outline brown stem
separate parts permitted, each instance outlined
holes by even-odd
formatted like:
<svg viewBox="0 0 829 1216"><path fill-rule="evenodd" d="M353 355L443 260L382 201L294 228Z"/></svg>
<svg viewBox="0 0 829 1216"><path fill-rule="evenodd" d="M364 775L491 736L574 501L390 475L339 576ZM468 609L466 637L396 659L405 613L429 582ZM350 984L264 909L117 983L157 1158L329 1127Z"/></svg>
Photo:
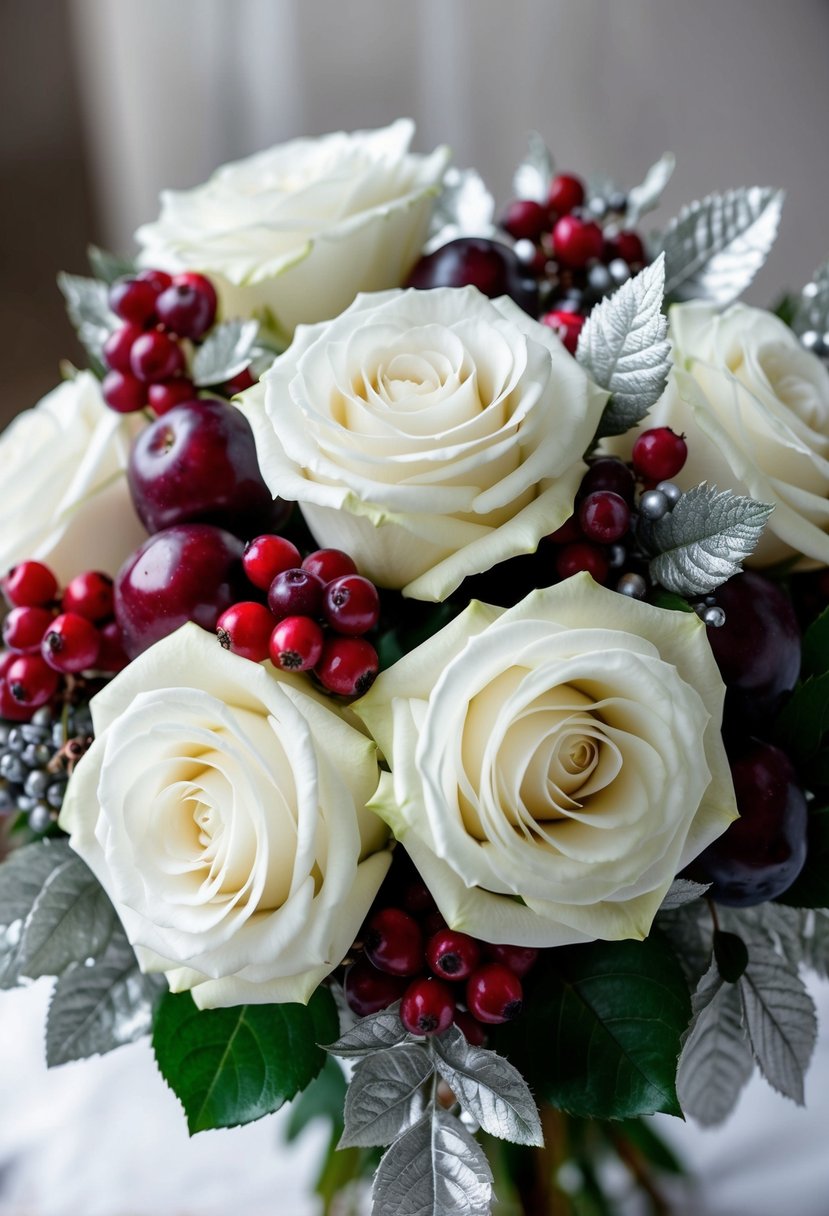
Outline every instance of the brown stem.
<svg viewBox="0 0 829 1216"><path fill-rule="evenodd" d="M657 1187L644 1156L633 1143L617 1131L611 1130L609 1133L617 1155L630 1172L636 1183L647 1195L651 1203L653 1216L670 1216L670 1205Z"/></svg>
<svg viewBox="0 0 829 1216"><path fill-rule="evenodd" d="M556 1179L559 1168L568 1157L567 1116L545 1104L540 1107L541 1119L545 1142L542 1148L531 1149L532 1168L515 1179L516 1187L524 1216L572 1216L572 1207L569 1197L558 1185Z"/></svg>

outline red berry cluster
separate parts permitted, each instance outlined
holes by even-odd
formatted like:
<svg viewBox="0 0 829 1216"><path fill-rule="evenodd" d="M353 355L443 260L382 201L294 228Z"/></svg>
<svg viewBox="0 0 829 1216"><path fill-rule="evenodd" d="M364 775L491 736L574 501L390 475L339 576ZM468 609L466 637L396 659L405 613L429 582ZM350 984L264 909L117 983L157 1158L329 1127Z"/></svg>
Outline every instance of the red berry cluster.
<svg viewBox="0 0 829 1216"><path fill-rule="evenodd" d="M366 692L380 668L376 649L363 635L377 627L380 610L379 594L373 583L359 574L353 559L338 549L323 549L310 552L304 559L290 539L266 533L248 542L241 563L252 586L267 594L267 606L258 601L244 601L231 605L217 620L217 636L224 647L257 663L267 658L278 668L294 672L312 672L328 692L349 697Z"/></svg>
<svg viewBox="0 0 829 1216"><path fill-rule="evenodd" d="M2 589L10 606L2 627L4 650L0 652L0 717L15 721L29 721L38 708L51 702L61 690L62 678L93 670L113 674L127 664L118 626L113 616L113 584L108 575L95 571L84 572L72 578L61 594L56 576L45 564L29 559L13 567L2 581Z"/></svg>
<svg viewBox="0 0 829 1216"><path fill-rule="evenodd" d="M108 370L101 388L107 405L119 413L130 413L148 406L159 416L174 406L195 396L196 390L186 374L187 362L180 339L196 341L202 338L214 323L217 305L216 291L204 275L192 273L170 275L163 271L148 269L114 282L109 292L109 306L123 323L108 336L102 353Z"/></svg>

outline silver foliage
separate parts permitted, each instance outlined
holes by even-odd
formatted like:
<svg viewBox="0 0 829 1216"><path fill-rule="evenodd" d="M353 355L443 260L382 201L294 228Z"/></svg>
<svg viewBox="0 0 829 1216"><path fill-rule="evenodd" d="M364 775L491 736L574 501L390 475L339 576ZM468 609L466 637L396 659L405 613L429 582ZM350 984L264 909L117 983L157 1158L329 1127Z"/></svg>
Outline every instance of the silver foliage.
<svg viewBox="0 0 829 1216"><path fill-rule="evenodd" d="M746 289L766 259L776 237L784 196L782 191L753 186L712 195L686 206L667 228L662 239L666 268L665 294L672 300L702 299L722 307L730 303Z"/></svg>
<svg viewBox="0 0 829 1216"><path fill-rule="evenodd" d="M749 965L738 982L744 1021L758 1066L769 1083L779 1092L802 1105L804 1100L804 1077L814 1049L817 1031L817 1023L814 1005L796 970L772 948L756 937L749 940Z"/></svg>
<svg viewBox="0 0 829 1216"><path fill-rule="evenodd" d="M515 198L527 199L546 204L552 179L554 175L554 163L553 158L542 136L537 132L531 132L528 139L528 149L524 158L514 173L512 184Z"/></svg>
<svg viewBox="0 0 829 1216"><path fill-rule="evenodd" d="M754 1065L746 1032L742 1025L740 996L737 986L724 982L714 961L700 981L692 999L693 1018L685 1037L677 1071L677 1093L682 1110L705 1126L712 1126L722 1122L731 1112L743 1088L752 1074Z"/></svg>
<svg viewBox="0 0 829 1216"><path fill-rule="evenodd" d="M399 1016L400 1002L398 1001L384 1009L361 1019L334 1043L325 1046L325 1050L331 1054L344 1058L357 1058L390 1048L402 1043L407 1039L408 1035Z"/></svg>
<svg viewBox="0 0 829 1216"><path fill-rule="evenodd" d="M491 237L495 231L494 220L495 203L482 178L474 169L460 169L451 166L444 175L442 192L435 203L432 214L429 237L424 251L428 253L461 236Z"/></svg>
<svg viewBox="0 0 829 1216"><path fill-rule="evenodd" d="M259 331L259 323L253 320L242 321L237 319L225 322L215 327L195 352L192 363L192 376L196 387L206 387L220 384L236 376L251 364Z"/></svg>
<svg viewBox="0 0 829 1216"><path fill-rule="evenodd" d="M381 1160L374 1182L372 1216L489 1216L492 1197L492 1174L484 1153L457 1118L439 1109L432 1109L394 1143Z"/></svg>
<svg viewBox="0 0 829 1216"><path fill-rule="evenodd" d="M642 419L662 394L671 365L670 344L666 337L667 321L662 312L664 281L664 260L662 256L594 307L580 334L576 354L577 360L597 385L611 393L611 398L600 422L597 438L624 433Z"/></svg>
<svg viewBox="0 0 829 1216"><path fill-rule="evenodd" d="M67 313L81 343L94 362L103 365L103 347L108 335L122 323L109 308L107 283L91 278L60 273L57 280L66 303Z"/></svg>
<svg viewBox="0 0 829 1216"><path fill-rule="evenodd" d="M13 987L19 982L26 930L36 904L52 873L73 856L66 840L45 840L19 849L0 865L0 989Z"/></svg>
<svg viewBox="0 0 829 1216"><path fill-rule="evenodd" d="M653 556L650 562L650 576L668 590L684 596L708 594L740 570L742 561L752 552L759 540L764 526L773 508L769 505L703 483L683 494L673 509L660 520L640 526L640 537Z"/></svg>
<svg viewBox="0 0 829 1216"><path fill-rule="evenodd" d="M807 923L804 930L803 945L803 964L808 967L824 978L829 978L829 909L814 909L807 915Z"/></svg>
<svg viewBox="0 0 829 1216"><path fill-rule="evenodd" d="M20 973L28 977L57 976L74 963L96 957L104 950L118 924L114 908L99 882L79 856L67 848L65 857L51 872L43 885L25 925L20 946Z"/></svg>
<svg viewBox="0 0 829 1216"><path fill-rule="evenodd" d="M660 906L660 911L671 911L701 898L709 888L710 884L703 884L684 879L675 879Z"/></svg>
<svg viewBox="0 0 829 1216"><path fill-rule="evenodd" d="M821 335L829 331L829 261L814 273L811 280L803 289L796 303L795 311L792 321L792 327L799 336L811 330Z"/></svg>
<svg viewBox="0 0 829 1216"><path fill-rule="evenodd" d="M338 1148L357 1146L366 1147L390 1144L423 1114L423 1085L433 1075L434 1065L428 1049L421 1043L407 1043L392 1050L380 1051L361 1060L356 1066L346 1094L344 1110L344 1130Z"/></svg>
<svg viewBox="0 0 829 1216"><path fill-rule="evenodd" d="M710 964L712 953L712 928L710 915L706 903L696 900L671 910L660 909L655 922L657 927L666 937L677 959L690 986L695 987Z"/></svg>
<svg viewBox="0 0 829 1216"><path fill-rule="evenodd" d="M736 909L724 907L719 911L722 927L743 936L749 945L759 937L760 946L772 946L796 969L803 960L806 941L806 925L809 911L771 902L766 902L751 907Z"/></svg>
<svg viewBox="0 0 829 1216"><path fill-rule="evenodd" d="M626 224L633 227L643 215L658 206L663 192L674 172L676 161L673 153L666 153L649 168L642 183L629 191L627 212L625 218Z"/></svg>

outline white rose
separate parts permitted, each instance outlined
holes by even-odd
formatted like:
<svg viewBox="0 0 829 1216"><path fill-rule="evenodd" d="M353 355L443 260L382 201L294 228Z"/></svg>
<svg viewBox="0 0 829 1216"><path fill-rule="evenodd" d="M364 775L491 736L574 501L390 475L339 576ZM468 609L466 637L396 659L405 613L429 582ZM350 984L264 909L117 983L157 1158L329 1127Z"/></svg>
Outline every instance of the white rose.
<svg viewBox="0 0 829 1216"><path fill-rule="evenodd" d="M724 689L701 623L694 615L658 609L602 589L585 574L532 594L508 611L474 602L460 617L389 669L354 707L379 743L391 767L371 803L411 855L450 926L492 942L547 947L596 939L643 938L675 874L722 832L737 814L729 769L719 729Z"/></svg>
<svg viewBox="0 0 829 1216"><path fill-rule="evenodd" d="M665 426L686 434L689 452L687 463L677 480L684 488L704 481L775 505L760 542L746 564L763 568L803 553L811 565L829 563L829 372L819 358L804 349L794 334L781 320L766 311L737 304L720 314L708 304L690 303L670 309L670 327L677 369L664 395L644 425Z"/></svg>
<svg viewBox="0 0 829 1216"><path fill-rule="evenodd" d="M570 514L585 466L582 459L607 400L547 327L535 322L506 296L494 301L469 288L396 291L361 297L332 323L299 329L291 347L240 401L254 431L261 472L274 495L297 501L318 544L347 550L368 578L418 599L442 600L465 578L518 554L533 552L542 537L558 528Z"/></svg>
<svg viewBox="0 0 829 1216"><path fill-rule="evenodd" d="M310 323L337 315L361 292L400 286L420 254L427 232L433 196L438 192L449 153L443 147L425 157L409 153L415 124L403 119L384 129L295 140L218 169L205 184L190 190L162 192L160 219L139 229L135 237L142 246L141 264L169 270L196 270L208 274L216 285L224 317L262 315L277 331L289 336L298 323Z"/></svg>
<svg viewBox="0 0 829 1216"><path fill-rule="evenodd" d="M115 574L123 561L147 536L131 504L125 473L131 439L140 423L109 410L103 402L98 381L91 372L83 372L59 385L33 408L18 415L0 437L0 572L25 559L34 558L49 564L62 583L83 570L94 569Z"/></svg>
<svg viewBox="0 0 829 1216"><path fill-rule="evenodd" d="M306 1000L346 954L389 866L385 826L365 807L379 777L375 744L293 681L220 648L212 636L189 623L142 654L91 701L96 741L72 774L60 819L73 847L90 866L110 896L144 971L164 971L174 992L190 989L198 1007Z"/></svg>

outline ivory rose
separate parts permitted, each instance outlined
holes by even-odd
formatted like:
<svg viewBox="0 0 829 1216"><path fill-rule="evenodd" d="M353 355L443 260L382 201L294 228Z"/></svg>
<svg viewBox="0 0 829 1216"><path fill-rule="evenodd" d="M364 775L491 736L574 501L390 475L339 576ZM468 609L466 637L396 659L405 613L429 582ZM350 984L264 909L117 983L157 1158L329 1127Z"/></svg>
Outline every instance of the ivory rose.
<svg viewBox="0 0 829 1216"><path fill-rule="evenodd" d="M390 864L384 825L365 806L379 778L375 745L292 678L223 650L212 636L190 623L144 652L92 700L95 742L72 774L60 819L73 847L96 874L115 906L144 971L164 971L173 991L190 990L198 1007L308 1000L320 981L339 964L349 948Z"/></svg>
<svg viewBox="0 0 829 1216"><path fill-rule="evenodd" d="M142 265L171 270L197 270L209 275L217 288L224 317L258 315L287 337L298 323L309 323L337 315L361 292L400 286L419 255L428 230L433 198L438 192L449 156L443 147L424 157L408 151L415 130L411 120L400 119L384 129L295 140L219 168L205 184L189 190L162 192L159 219L138 229Z"/></svg>
<svg viewBox="0 0 829 1216"><path fill-rule="evenodd" d="M463 614L384 673L354 708L380 744L390 767L371 803L412 857L450 926L492 942L548 947L596 939L643 938L675 875L737 817L734 795L720 730L724 689L701 623L694 615L658 609L604 590L584 574L530 595L509 611L473 602Z"/></svg>
<svg viewBox="0 0 829 1216"><path fill-rule="evenodd" d="M570 514L585 466L582 457L598 425L607 396L595 386L554 335L505 297L493 301L469 287L361 295L335 322L299 329L291 347L240 401L254 431L261 471L273 494L297 501L318 544L348 550L366 577L418 599L441 601L466 578L518 554L533 552L542 537L558 528Z"/></svg>

